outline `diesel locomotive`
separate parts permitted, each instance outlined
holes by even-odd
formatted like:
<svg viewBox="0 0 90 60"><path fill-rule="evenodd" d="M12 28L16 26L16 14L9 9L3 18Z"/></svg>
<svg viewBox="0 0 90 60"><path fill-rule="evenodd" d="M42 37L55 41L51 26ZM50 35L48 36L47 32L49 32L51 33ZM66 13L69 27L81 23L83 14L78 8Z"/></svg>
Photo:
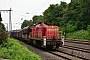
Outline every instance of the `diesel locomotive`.
<svg viewBox="0 0 90 60"><path fill-rule="evenodd" d="M63 45L63 41L61 40L64 40L60 38L59 29L59 27L58 26L54 26L46 24L43 22L36 24L25 27L21 30L12 31L12 32L11 36L15 38L17 38L21 40L24 40L33 45L34 45L45 48L51 48L55 49L58 48Z"/></svg>

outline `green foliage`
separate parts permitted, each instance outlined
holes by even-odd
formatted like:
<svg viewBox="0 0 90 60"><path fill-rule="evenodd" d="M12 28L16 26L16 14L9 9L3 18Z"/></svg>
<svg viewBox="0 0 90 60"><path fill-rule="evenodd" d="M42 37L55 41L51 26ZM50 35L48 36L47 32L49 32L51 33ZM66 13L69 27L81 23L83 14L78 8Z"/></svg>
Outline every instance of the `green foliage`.
<svg viewBox="0 0 90 60"><path fill-rule="evenodd" d="M4 30L5 32L6 29L3 23L0 22L0 30Z"/></svg>
<svg viewBox="0 0 90 60"><path fill-rule="evenodd" d="M53 25L57 25L58 26L63 25L62 20L63 20L62 16L63 18L63 9L64 11L67 6L67 3L63 2L62 1L60 5L56 4L49 5L51 6L46 10L45 10L43 14L46 22L49 23L51 23Z"/></svg>
<svg viewBox="0 0 90 60"><path fill-rule="evenodd" d="M89 34L90 37L90 25L88 25L87 30Z"/></svg>
<svg viewBox="0 0 90 60"><path fill-rule="evenodd" d="M0 30L4 30L5 31L6 30L4 25L5 24L1 23L2 20L1 15L1 11L0 13Z"/></svg>
<svg viewBox="0 0 90 60"><path fill-rule="evenodd" d="M24 21L21 26L22 29L25 27L33 24L32 20L28 21L29 20L24 20Z"/></svg>
<svg viewBox="0 0 90 60"><path fill-rule="evenodd" d="M0 30L2 30L2 26L0 24Z"/></svg>
<svg viewBox="0 0 90 60"><path fill-rule="evenodd" d="M67 33L76 31L77 30L77 26L72 24L72 21L70 21L67 23L66 30Z"/></svg>
<svg viewBox="0 0 90 60"><path fill-rule="evenodd" d="M33 23L34 23L37 24L35 23L45 22L44 19L45 18L41 15L39 16L34 16L33 19Z"/></svg>
<svg viewBox="0 0 90 60"><path fill-rule="evenodd" d="M6 41L2 44L0 46L0 57L5 58L12 60L41 60L41 58L33 52L29 51L26 47L21 45L18 41L14 40L15 39L8 38L7 41Z"/></svg>
<svg viewBox="0 0 90 60"><path fill-rule="evenodd" d="M0 44L4 43L2 42L4 41L8 38L8 34L5 32L1 30L0 31Z"/></svg>
<svg viewBox="0 0 90 60"><path fill-rule="evenodd" d="M87 29L88 23L90 26L90 16L89 18L90 14L90 8L89 3L90 5L90 0L71 0L71 2L68 6L68 11L70 11L70 15L66 15L70 18L67 20L73 20L75 24L76 22L77 24L78 30L84 29L85 31Z"/></svg>
<svg viewBox="0 0 90 60"><path fill-rule="evenodd" d="M77 27L70 24L71 25L67 25L66 27L66 31L67 33L75 31Z"/></svg>
<svg viewBox="0 0 90 60"><path fill-rule="evenodd" d="M66 37L72 39L88 39L86 40L90 39L88 31L82 30L74 32L70 33L69 34L68 32Z"/></svg>
<svg viewBox="0 0 90 60"><path fill-rule="evenodd" d="M0 14L0 23L2 20L1 15L1 11Z"/></svg>
<svg viewBox="0 0 90 60"><path fill-rule="evenodd" d="M2 18L0 18L0 21L2 21Z"/></svg>

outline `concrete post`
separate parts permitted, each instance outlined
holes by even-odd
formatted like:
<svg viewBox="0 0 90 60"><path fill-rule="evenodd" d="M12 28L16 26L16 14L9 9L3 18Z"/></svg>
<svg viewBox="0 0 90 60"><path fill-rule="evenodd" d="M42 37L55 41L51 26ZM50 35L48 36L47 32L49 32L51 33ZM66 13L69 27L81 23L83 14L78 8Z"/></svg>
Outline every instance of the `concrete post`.
<svg viewBox="0 0 90 60"><path fill-rule="evenodd" d="M65 40L64 36L62 36L62 40L63 44L62 44L64 47L64 38Z"/></svg>
<svg viewBox="0 0 90 60"><path fill-rule="evenodd" d="M47 47L46 46L46 36L43 36L43 46Z"/></svg>

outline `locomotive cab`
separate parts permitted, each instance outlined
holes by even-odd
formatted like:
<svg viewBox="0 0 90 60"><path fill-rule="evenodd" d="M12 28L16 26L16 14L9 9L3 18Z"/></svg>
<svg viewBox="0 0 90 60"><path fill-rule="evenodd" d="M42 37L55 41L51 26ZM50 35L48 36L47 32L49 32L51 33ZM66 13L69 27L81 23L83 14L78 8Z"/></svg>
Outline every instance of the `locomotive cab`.
<svg viewBox="0 0 90 60"><path fill-rule="evenodd" d="M47 26L46 29L46 33L45 31L46 35L45 33L46 37L46 40L47 44L46 42L47 47L50 47L56 49L54 48L59 48L62 44L62 42L60 38L59 37L59 31L58 26Z"/></svg>
<svg viewBox="0 0 90 60"><path fill-rule="evenodd" d="M28 31L29 35L29 39L31 44L41 47L48 47L53 48L57 48L62 45L62 42L60 38L59 37L59 31L58 26L55 26L44 24L44 22L38 24L37 25L29 26L29 33Z"/></svg>
<svg viewBox="0 0 90 60"><path fill-rule="evenodd" d="M45 25L43 21L39 27L37 27L36 32L37 30L36 38L42 39L43 40L42 43L40 42L43 47L57 48L59 48L59 46L62 46L62 42L60 38L58 37L60 37L59 32L58 26L46 25L46 23Z"/></svg>

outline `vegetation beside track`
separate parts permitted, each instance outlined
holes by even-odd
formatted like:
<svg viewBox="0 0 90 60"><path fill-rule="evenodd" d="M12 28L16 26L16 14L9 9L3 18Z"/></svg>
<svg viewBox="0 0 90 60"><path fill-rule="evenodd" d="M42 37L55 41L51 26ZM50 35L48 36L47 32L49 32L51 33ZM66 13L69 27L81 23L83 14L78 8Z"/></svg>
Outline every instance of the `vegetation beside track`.
<svg viewBox="0 0 90 60"><path fill-rule="evenodd" d="M3 44L0 44L0 57L3 58L9 59L12 60L41 60L41 58L33 52L29 51L25 46L21 45L18 41L13 39L14 38L9 38L5 40L1 43Z"/></svg>
<svg viewBox="0 0 90 60"><path fill-rule="evenodd" d="M77 31L69 33L66 34L66 39L70 39L83 40L90 40L90 36L87 30L81 30Z"/></svg>

